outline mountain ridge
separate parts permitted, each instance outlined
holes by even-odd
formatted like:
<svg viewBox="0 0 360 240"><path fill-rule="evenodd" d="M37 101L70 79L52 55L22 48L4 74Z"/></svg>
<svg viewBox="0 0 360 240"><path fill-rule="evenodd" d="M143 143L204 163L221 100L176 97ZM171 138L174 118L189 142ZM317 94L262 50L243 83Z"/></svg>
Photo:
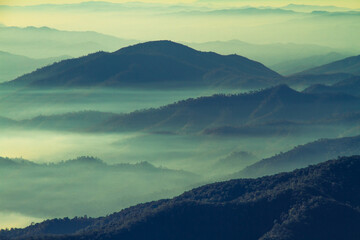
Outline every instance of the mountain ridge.
<svg viewBox="0 0 360 240"><path fill-rule="evenodd" d="M305 167L310 164L317 164L321 162L341 156L345 156L360 155L360 147L358 147L360 143L360 136L355 136L353 137L348 137L329 139L320 139L303 145L299 145L286 152L278 154L269 158L263 159L255 163L232 175L232 177L251 177L251 178L274 174L281 172L291 171L295 169Z"/></svg>
<svg viewBox="0 0 360 240"><path fill-rule="evenodd" d="M351 95L341 94L311 94L298 92L285 85L279 85L279 86L257 91L234 95L225 95L220 94L209 97L192 98L180 101L157 108L144 109L124 114L118 114L95 112L77 112L59 115L42 116L17 122L22 126L34 128L43 128L78 131L112 132L131 131L165 131L181 133L199 133L206 129L226 126L239 127L249 124L260 124L273 121L298 122L309 122L322 120L326 120L337 115L346 114L360 111L359 106L360 99ZM75 120L77 124L69 124Z"/></svg>
<svg viewBox="0 0 360 240"><path fill-rule="evenodd" d="M314 68L298 73L296 74L298 75L311 74L327 74L342 73L346 73L356 75L360 75L360 55L356 56L354 56L350 57L330 63Z"/></svg>
<svg viewBox="0 0 360 240"><path fill-rule="evenodd" d="M209 87L213 86L234 87L268 86L274 84L281 76L260 63L235 55L225 56L213 53L197 51L180 44L169 41L155 41L134 45L124 48L112 53L102 52L93 53L83 57L60 62L26 75L4 84L6 86L14 86L18 85L22 86L45 87L84 87L99 86L118 87L122 86L139 87L137 86L160 88L167 85L181 87Z"/></svg>
<svg viewBox="0 0 360 240"><path fill-rule="evenodd" d="M343 239L356 240L360 235L359 225L360 215L358 208L360 204L359 184L360 178L360 156L354 156L330 161L291 172L255 179L240 179L206 185L192 190L172 199L155 201L131 207L105 217L95 219L89 218L59 219L49 220L26 228L0 232L1 239L25 239L30 237L34 239L134 239L159 239L195 239L218 239L222 237L229 239L254 239L271 240L279 239L288 240L292 239L303 240L314 236L318 239Z"/></svg>

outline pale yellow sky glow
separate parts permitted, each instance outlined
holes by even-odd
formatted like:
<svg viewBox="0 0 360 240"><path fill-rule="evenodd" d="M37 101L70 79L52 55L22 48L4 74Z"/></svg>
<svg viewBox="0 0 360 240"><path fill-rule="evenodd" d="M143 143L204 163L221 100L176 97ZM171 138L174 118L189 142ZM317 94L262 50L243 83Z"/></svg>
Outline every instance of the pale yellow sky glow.
<svg viewBox="0 0 360 240"><path fill-rule="evenodd" d="M314 44L320 44L333 47L343 47L345 39L348 46L357 46L357 34L353 32L358 26L358 21L353 18L336 18L317 20L315 15L306 17L300 14L274 14L270 15L244 14L235 15L225 13L218 15L195 14L205 6L217 9L228 9L233 7L252 6L256 7L260 6L281 7L291 4L300 4L344 7L358 9L360 5L360 0L347 0L343 1L335 0L240 0L128 0L105 0L104 2L124 3L129 2L158 3L170 5L177 4L185 4L180 12L173 12L173 8L120 8L115 10L86 8L82 9L74 8L74 11L68 11L72 8L18 8L2 8L0 12L0 23L9 26L17 26L22 27L31 26L40 27L45 26L56 29L72 31L94 31L127 39L134 39L144 41L163 39L170 39L174 41L193 42L198 42L239 39L243 41L261 44L265 43L284 42ZM65 4L87 2L82 0L0 0L0 5L12 5ZM336 29L336 34L332 30Z"/></svg>
<svg viewBox="0 0 360 240"><path fill-rule="evenodd" d="M119 3L130 2L141 2L152 3L175 4L209 4L221 6L227 6L231 5L236 6L246 5L259 6L283 6L289 4L296 4L319 5L325 6L330 5L342 7L355 8L355 9L360 8L360 0L341 0L343 1L335 0L300 0L296 1L280 0L251 0L253 1L245 0L182 0L124 0L110 0L109 2ZM84 0L26 0L0 0L0 5L26 5L49 4L67 4L85 2ZM94 1L90 0L88 1Z"/></svg>

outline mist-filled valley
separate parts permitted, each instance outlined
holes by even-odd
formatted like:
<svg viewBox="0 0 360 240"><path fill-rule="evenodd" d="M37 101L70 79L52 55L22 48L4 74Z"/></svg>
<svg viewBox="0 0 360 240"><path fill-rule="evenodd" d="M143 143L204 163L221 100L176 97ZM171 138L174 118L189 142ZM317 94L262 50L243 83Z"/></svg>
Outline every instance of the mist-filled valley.
<svg viewBox="0 0 360 240"><path fill-rule="evenodd" d="M172 197L201 184L234 178L239 172L250 177L252 172L246 173L246 168L256 162L290 150L294 147L323 138L336 138L360 134L358 113L359 99L351 96L331 96L302 93L282 85L253 92L228 90L225 95L212 95L214 90L193 91L185 90L161 92L162 91L92 89L58 90L22 89L2 92L2 117L0 143L2 156L10 159L1 159L1 170L2 214L6 216L17 214L18 223L7 227L25 226L32 222L50 218L84 216L99 217L138 203ZM306 150L307 162L318 163L318 154ZM288 166L284 164L276 169L293 169L306 164ZM330 154L329 159L344 153L339 149ZM302 109L301 118L295 111L289 115L290 109ZM356 148L348 153L360 155L360 149ZM185 96L194 98L184 101L180 100ZM337 104L346 104L346 109Z"/></svg>
<svg viewBox="0 0 360 240"><path fill-rule="evenodd" d="M321 3L304 0L297 2L259 1L248 2L203 0L195 1L86 2L76 1L0 1L0 239L73 239L157 239L240 239L283 240L328 239L332 235L339 239L357 240L360 235L358 180L360 147L360 34L360 5L354 1Z"/></svg>

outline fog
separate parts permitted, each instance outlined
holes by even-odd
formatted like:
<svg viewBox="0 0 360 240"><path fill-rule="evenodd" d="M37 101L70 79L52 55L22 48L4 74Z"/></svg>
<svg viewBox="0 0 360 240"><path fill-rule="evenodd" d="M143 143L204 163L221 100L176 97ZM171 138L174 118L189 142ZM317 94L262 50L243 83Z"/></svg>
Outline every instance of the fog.
<svg viewBox="0 0 360 240"><path fill-rule="evenodd" d="M359 130L346 125L310 125L298 131L280 132L270 130L267 134L259 128L264 134L217 135L212 134L140 131L128 132L82 132L75 129L71 131L56 127L50 130L42 129L41 125L37 128L8 127L6 122L1 125L0 146L1 157L15 158L16 168L5 159L0 159L0 189L2 196L0 203L1 217L10 219L3 227L20 227L46 218L70 217L87 215L91 217L105 215L142 202L172 197L199 185L229 178L234 173L260 160L291 149L295 146L326 137L335 137L356 134ZM63 90L3 90L0 93L1 116L18 120L30 118L41 114L48 115L76 111L81 111L85 109L121 113L152 107L160 106L189 97L194 97L213 94L215 90L180 90L176 91L87 89ZM90 156L102 159L100 163L88 158L75 164L63 163L70 159L75 159L81 156Z"/></svg>
<svg viewBox="0 0 360 240"><path fill-rule="evenodd" d="M193 98L201 96L210 96L216 93L235 93L242 92L242 90L220 90L212 89L206 90L202 89L188 90L147 90L121 89L117 90L105 89L78 89L72 90L68 89L60 90L23 89L11 90L0 89L0 106L1 112L0 116L18 120L21 119L31 118L40 115L49 115L88 110L118 113L125 113L137 110L161 106L188 98Z"/></svg>

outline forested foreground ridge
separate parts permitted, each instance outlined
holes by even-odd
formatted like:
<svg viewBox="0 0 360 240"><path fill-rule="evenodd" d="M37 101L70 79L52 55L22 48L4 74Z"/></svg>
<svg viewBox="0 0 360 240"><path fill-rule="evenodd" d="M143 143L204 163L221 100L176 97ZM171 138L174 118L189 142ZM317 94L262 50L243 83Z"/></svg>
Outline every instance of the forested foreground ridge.
<svg viewBox="0 0 360 240"><path fill-rule="evenodd" d="M105 217L95 218L54 219L30 226L24 229L3 230L0 235L0 239L158 239L259 239L263 240L278 239L288 240L323 239L345 239L356 240L360 238L360 156L340 158L294 171L256 179L241 179L211 184L194 189L172 199L163 200L137 205Z"/></svg>

